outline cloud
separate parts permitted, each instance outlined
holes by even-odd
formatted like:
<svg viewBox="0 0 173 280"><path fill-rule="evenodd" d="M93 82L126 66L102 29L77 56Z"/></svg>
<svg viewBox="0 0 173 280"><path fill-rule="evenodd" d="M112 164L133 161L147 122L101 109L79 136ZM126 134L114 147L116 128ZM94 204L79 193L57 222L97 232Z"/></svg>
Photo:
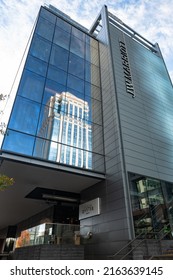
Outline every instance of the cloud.
<svg viewBox="0 0 173 280"><path fill-rule="evenodd" d="M109 10L113 13L128 25L134 29L143 36L154 43L158 42L162 51L172 77L173 67L173 63L170 62L172 58L173 40L172 41L173 33L172 29L173 23L172 11L173 9L173 1L167 0L125 0L107 0L109 1L101 0L72 0L74 1L64 0L61 1L53 0L48 2L64 12L80 23L90 29L90 27L100 11L103 5L106 4ZM0 92L7 93L9 92L24 51L26 46L39 10L40 6L45 4L45 0L34 0L30 1L24 0L1 0L0 3L1 14L0 21L0 76L1 74Z"/></svg>
<svg viewBox="0 0 173 280"><path fill-rule="evenodd" d="M113 8L113 12L131 27L143 36L153 43L158 42L166 60L170 56L172 56L172 52L173 42L172 38L173 34L173 29L172 31L173 23L172 11L173 9L173 1L165 0L164 1L158 0L142 0L140 1L133 1L134 3L132 6L132 1L128 1L122 10L121 6L118 10L114 9Z"/></svg>

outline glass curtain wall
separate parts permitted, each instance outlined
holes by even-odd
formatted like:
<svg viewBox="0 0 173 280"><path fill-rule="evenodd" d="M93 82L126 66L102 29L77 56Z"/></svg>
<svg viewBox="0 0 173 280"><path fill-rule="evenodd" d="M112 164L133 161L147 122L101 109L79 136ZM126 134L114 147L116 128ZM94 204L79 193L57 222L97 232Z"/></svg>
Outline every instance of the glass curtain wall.
<svg viewBox="0 0 173 280"><path fill-rule="evenodd" d="M29 156L33 156L41 159L48 160L77 167L84 168L104 173L103 141L102 124L102 112L100 82L99 55L98 50L98 42L87 34L49 11L42 7L40 11L37 23L27 58L15 101L8 126L8 136L5 137L2 149Z"/></svg>
<svg viewBox="0 0 173 280"><path fill-rule="evenodd" d="M167 239L172 239L173 227L173 184L171 184L164 182L151 178L144 177L132 180L133 176L131 176L131 195L132 209L134 224L135 232L136 236L141 234L145 234L149 238L154 238L157 236L152 233L160 233L162 234L159 236ZM157 237L160 235L158 234Z"/></svg>

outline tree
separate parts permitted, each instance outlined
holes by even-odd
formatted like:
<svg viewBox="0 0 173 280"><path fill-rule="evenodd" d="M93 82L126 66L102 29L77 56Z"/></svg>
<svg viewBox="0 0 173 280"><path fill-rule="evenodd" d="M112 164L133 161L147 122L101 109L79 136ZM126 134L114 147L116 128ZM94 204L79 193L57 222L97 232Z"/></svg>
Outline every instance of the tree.
<svg viewBox="0 0 173 280"><path fill-rule="evenodd" d="M16 244L16 248L21 247L28 245L29 245L30 241L30 234L28 230L24 230L23 232L22 230L20 237L17 239Z"/></svg>
<svg viewBox="0 0 173 280"><path fill-rule="evenodd" d="M10 186L12 186L14 183L14 179L7 176L3 174L0 174L0 191L4 190Z"/></svg>

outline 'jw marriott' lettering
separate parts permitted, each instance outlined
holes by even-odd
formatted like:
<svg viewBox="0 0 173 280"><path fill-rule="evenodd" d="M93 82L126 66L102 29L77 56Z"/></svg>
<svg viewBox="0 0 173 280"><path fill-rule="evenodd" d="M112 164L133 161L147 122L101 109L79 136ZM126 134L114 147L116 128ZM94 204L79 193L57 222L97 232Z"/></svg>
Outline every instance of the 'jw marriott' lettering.
<svg viewBox="0 0 173 280"><path fill-rule="evenodd" d="M124 73L126 88L127 93L131 94L133 98L134 97L135 97L134 87L132 82L132 78L129 64L127 52L126 47L124 42L120 41L119 44L120 42L120 49L122 61Z"/></svg>

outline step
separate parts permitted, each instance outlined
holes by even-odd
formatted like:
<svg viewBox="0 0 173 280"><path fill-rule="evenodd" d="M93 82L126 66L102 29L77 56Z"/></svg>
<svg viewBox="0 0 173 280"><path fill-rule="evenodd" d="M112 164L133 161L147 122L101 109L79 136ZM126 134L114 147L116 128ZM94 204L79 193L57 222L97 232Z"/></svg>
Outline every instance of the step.
<svg viewBox="0 0 173 280"><path fill-rule="evenodd" d="M173 260L173 254L161 254L163 255L152 256L151 260Z"/></svg>

